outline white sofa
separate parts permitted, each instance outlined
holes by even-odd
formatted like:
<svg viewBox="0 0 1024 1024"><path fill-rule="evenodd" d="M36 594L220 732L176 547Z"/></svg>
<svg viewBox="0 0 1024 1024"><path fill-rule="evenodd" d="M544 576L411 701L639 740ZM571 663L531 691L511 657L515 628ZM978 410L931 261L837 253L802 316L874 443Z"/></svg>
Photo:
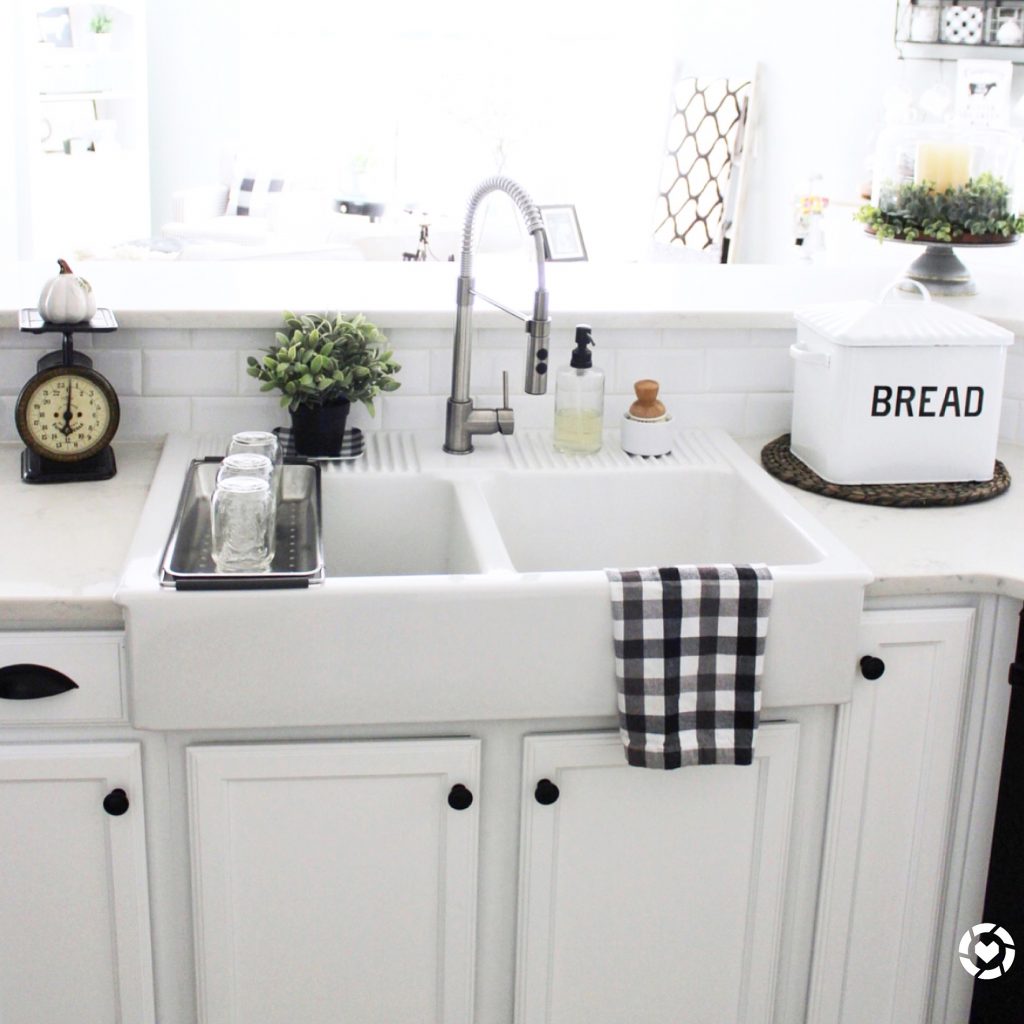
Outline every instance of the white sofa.
<svg viewBox="0 0 1024 1024"><path fill-rule="evenodd" d="M225 185L209 185L179 190L172 195L173 220L161 226L161 235L180 244L182 259L268 259L272 258L363 259L362 255L352 242L369 227L369 218L333 212L329 196L316 190L286 189L269 197L264 216L240 216L228 211L229 187Z"/></svg>
<svg viewBox="0 0 1024 1024"><path fill-rule="evenodd" d="M228 185L208 185L179 190L172 195L173 220L161 226L161 236L180 247L180 259L260 259L402 260L404 253L413 253L417 249L422 216L406 212L373 223L367 216L335 212L333 199L320 190L287 188L269 197L264 216L240 216L228 211L229 191ZM456 224L430 219L430 247L434 257L443 260L457 251L461 234Z"/></svg>

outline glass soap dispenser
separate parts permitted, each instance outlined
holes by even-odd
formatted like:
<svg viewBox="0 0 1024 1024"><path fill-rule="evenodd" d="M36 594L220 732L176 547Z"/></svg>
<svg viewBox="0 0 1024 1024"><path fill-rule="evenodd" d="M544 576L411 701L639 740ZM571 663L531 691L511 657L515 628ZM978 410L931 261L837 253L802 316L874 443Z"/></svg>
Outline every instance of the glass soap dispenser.
<svg viewBox="0 0 1024 1024"><path fill-rule="evenodd" d="M559 368L556 375L554 437L554 446L557 451L571 454L594 453L601 450L604 401L604 373L593 365L589 346L594 345L590 326L581 324L576 326L575 343L569 365Z"/></svg>

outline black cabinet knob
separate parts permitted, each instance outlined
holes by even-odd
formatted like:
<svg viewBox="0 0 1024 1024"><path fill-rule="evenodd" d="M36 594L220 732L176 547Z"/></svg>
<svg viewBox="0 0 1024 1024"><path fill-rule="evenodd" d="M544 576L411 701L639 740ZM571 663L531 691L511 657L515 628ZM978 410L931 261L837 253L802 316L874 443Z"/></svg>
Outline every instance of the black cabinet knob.
<svg viewBox="0 0 1024 1024"><path fill-rule="evenodd" d="M559 787L547 778L543 778L537 783L534 795L537 802L542 805L548 805L552 804L558 800L560 793Z"/></svg>
<svg viewBox="0 0 1024 1024"><path fill-rule="evenodd" d="M462 784L455 784L451 789L448 795L448 803L451 808L458 811L465 810L471 806L474 798L472 793L467 787Z"/></svg>
<svg viewBox="0 0 1024 1024"><path fill-rule="evenodd" d="M103 807L106 812L112 816L120 816L126 813L130 805L125 789L115 788L103 799Z"/></svg>
<svg viewBox="0 0 1024 1024"><path fill-rule="evenodd" d="M874 656L866 655L860 659L860 667L861 673L865 679L873 681L881 677L885 671L885 664L883 660Z"/></svg>
<svg viewBox="0 0 1024 1024"><path fill-rule="evenodd" d="M33 664L17 664L0 667L0 699L13 700L33 700L54 696L78 688L76 683L62 673L49 667Z"/></svg>

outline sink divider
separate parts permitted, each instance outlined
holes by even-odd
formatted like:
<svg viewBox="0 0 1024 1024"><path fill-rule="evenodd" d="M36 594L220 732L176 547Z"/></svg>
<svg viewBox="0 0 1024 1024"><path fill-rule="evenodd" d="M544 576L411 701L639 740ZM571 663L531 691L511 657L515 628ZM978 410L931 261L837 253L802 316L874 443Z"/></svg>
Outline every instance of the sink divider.
<svg viewBox="0 0 1024 1024"><path fill-rule="evenodd" d="M509 554L487 501L478 482L474 480L459 480L454 485L455 497L467 526L468 538L481 573L516 572Z"/></svg>

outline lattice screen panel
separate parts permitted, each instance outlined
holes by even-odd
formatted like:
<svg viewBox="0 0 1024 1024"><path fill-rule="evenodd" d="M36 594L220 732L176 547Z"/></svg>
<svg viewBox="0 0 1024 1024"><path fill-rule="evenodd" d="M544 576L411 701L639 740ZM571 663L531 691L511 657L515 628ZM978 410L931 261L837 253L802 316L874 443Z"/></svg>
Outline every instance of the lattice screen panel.
<svg viewBox="0 0 1024 1024"><path fill-rule="evenodd" d="M654 236L657 241L681 244L692 249L705 250L720 246L730 172L742 135L752 82L688 77L677 82L674 91L675 111L670 121L667 152L661 180Z"/></svg>

